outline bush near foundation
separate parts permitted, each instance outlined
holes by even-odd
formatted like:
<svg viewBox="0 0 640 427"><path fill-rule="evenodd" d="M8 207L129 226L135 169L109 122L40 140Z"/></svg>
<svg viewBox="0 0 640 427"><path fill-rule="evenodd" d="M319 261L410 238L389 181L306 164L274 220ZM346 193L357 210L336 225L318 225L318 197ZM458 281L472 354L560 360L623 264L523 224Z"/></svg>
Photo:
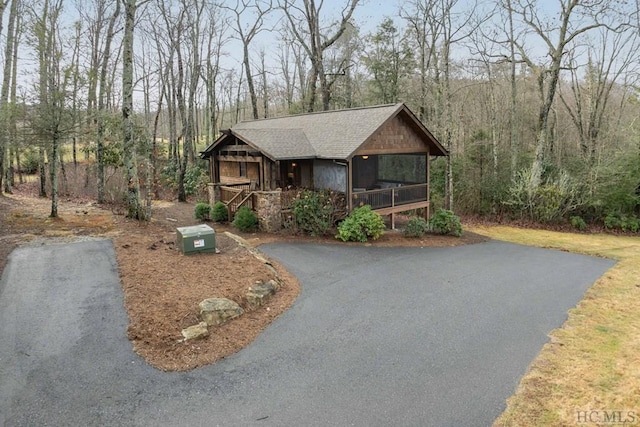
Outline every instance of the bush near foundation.
<svg viewBox="0 0 640 427"><path fill-rule="evenodd" d="M338 227L338 233L337 238L343 241L365 242L369 239L376 240L383 234L385 227L384 221L380 215L372 210L369 204L361 207L354 209Z"/></svg>

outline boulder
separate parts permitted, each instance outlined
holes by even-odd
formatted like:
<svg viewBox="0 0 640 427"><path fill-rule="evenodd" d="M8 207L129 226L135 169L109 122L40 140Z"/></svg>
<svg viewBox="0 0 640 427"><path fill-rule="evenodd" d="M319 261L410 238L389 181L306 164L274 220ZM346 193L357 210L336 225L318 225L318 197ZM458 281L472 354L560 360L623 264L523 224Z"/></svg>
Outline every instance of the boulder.
<svg viewBox="0 0 640 427"><path fill-rule="evenodd" d="M215 325L220 325L230 320L243 314L244 310L235 302L226 298L212 298L203 300L199 305L200 309L200 317L208 326Z"/></svg>
<svg viewBox="0 0 640 427"><path fill-rule="evenodd" d="M272 280L265 283L260 283L254 286L250 287L246 297L248 303L252 308L256 308L261 306L265 304L271 296L275 294L277 286L276 282Z"/></svg>
<svg viewBox="0 0 640 427"><path fill-rule="evenodd" d="M189 340L203 338L209 335L207 323L205 322L200 322L199 324L188 327L182 330L181 333L185 340Z"/></svg>

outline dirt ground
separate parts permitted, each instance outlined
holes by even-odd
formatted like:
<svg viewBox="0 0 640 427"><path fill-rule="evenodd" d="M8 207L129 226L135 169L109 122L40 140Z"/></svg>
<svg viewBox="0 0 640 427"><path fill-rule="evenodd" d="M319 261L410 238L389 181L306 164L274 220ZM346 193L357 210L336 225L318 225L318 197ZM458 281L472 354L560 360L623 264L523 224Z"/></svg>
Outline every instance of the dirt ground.
<svg viewBox="0 0 640 427"><path fill-rule="evenodd" d="M73 241L82 238L103 237L113 239L129 321L127 333L134 350L154 367L167 371L182 371L209 364L236 352L251 343L263 329L293 304L300 291L299 282L277 262L271 261L276 273L224 232L230 232L240 236L254 248L266 242L283 241L302 241L344 244L331 237L314 238L289 234L241 233L225 224L213 224L218 253L183 255L176 246L176 227L198 224L193 216L195 204L160 201L153 203L151 222L142 224L125 218L107 207L101 207L88 200L61 200L58 207L59 218L49 218L51 200L36 197L31 188L24 187L12 195L0 196L0 272L4 267L8 255L16 245L37 242L41 240ZM224 297L238 302L246 311L244 315L221 326L209 328L210 335L203 339L183 342L181 329L198 323L198 303L205 298ZM365 244L377 246L455 246L486 241L485 237L467 232L460 238L448 236L426 236L420 239L406 238L398 231L389 230L377 241ZM277 277L283 285L266 306L253 310L241 302L248 288L257 282L272 279Z"/></svg>

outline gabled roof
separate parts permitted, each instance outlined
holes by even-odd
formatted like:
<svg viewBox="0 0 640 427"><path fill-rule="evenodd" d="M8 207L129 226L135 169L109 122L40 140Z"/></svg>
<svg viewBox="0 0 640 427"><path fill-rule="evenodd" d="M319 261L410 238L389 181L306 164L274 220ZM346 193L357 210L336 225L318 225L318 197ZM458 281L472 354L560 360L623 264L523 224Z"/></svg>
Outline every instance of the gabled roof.
<svg viewBox="0 0 640 427"><path fill-rule="evenodd" d="M300 159L305 158L348 159L389 120L402 113L431 148L431 155L447 155L447 151L407 107L402 103L398 104L321 112L257 120L238 123L214 142L201 153L201 158L209 157L215 147L221 144L232 135L262 152L273 160Z"/></svg>

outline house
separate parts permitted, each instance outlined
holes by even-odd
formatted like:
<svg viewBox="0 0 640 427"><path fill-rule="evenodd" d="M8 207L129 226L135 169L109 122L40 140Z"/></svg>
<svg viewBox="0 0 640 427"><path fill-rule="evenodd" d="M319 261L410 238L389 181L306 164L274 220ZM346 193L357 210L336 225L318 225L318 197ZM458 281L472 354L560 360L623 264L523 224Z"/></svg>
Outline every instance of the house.
<svg viewBox="0 0 640 427"><path fill-rule="evenodd" d="M434 156L447 156L448 152L404 103L313 113L242 122L223 132L220 137L200 153L201 158L209 160L211 182L217 186L240 187L264 191L291 188L331 189L345 193L348 210L367 204L382 215L391 215L393 221L395 213L424 207L426 217L429 211L429 157Z"/></svg>

